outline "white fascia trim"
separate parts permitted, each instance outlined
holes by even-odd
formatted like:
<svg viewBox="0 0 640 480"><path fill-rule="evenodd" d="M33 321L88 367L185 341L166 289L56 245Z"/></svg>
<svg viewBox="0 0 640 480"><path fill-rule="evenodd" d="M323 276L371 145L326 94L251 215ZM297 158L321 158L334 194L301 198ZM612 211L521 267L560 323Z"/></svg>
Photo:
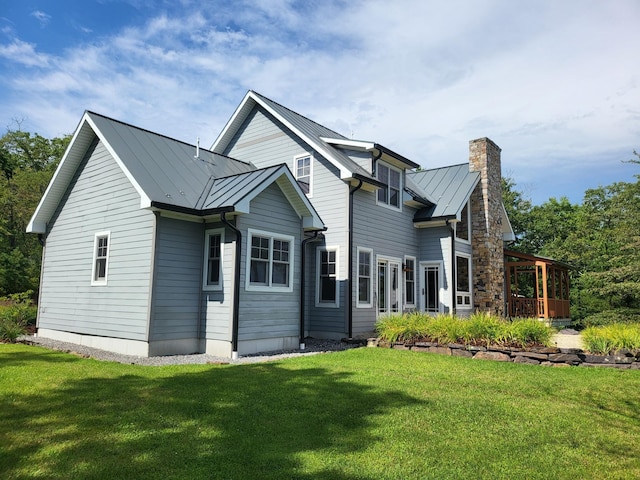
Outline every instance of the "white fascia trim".
<svg viewBox="0 0 640 480"><path fill-rule="evenodd" d="M334 138L324 137L320 137L321 140L329 144L334 145L339 145L355 149L367 151L373 150L375 147L375 143L366 141L353 140Z"/></svg>
<svg viewBox="0 0 640 480"><path fill-rule="evenodd" d="M320 153L332 164L340 170L340 179L347 179L352 178L353 174L350 170L346 169L342 163L335 159L332 152L306 135L271 108L268 104L264 103L260 98L256 96L251 91L247 93L253 100L264 108L282 123L295 133L298 137L302 139L313 148ZM247 97L245 97L245 102Z"/></svg>
<svg viewBox="0 0 640 480"><path fill-rule="evenodd" d="M78 136L79 136L88 115L85 113L82 118L77 127L72 138L69 143L66 150L47 187L26 229L26 233L46 233L46 226L47 222L42 220L36 220L39 216L44 204L46 203L52 189L62 171L66 165L68 156L73 148Z"/></svg>
<svg viewBox="0 0 640 480"><path fill-rule="evenodd" d="M90 126L91 126L95 133L102 142L107 150L111 155L140 196L140 208L151 208L151 200L131 173L113 149L104 136L87 113L85 113L85 119Z"/></svg>

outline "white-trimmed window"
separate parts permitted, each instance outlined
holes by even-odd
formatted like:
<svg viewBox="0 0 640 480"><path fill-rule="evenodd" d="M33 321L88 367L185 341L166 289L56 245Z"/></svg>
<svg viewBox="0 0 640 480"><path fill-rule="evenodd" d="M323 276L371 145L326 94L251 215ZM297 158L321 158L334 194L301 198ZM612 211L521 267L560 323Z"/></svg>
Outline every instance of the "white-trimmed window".
<svg viewBox="0 0 640 480"><path fill-rule="evenodd" d="M203 290L222 290L222 267L224 236L224 229L210 229L205 231L204 265L203 274Z"/></svg>
<svg viewBox="0 0 640 480"><path fill-rule="evenodd" d="M405 255L403 268L404 278L404 304L406 308L416 308L416 257L406 256Z"/></svg>
<svg viewBox="0 0 640 480"><path fill-rule="evenodd" d="M402 188L401 183L402 173L400 170L380 162L377 164L377 179L387 186L378 189L377 196L377 203L389 206L396 209L400 209L401 203L401 196Z"/></svg>
<svg viewBox="0 0 640 480"><path fill-rule="evenodd" d="M456 238L463 241L468 242L470 241L470 202L467 202L463 208L461 212L461 217L460 221L456 226Z"/></svg>
<svg viewBox="0 0 640 480"><path fill-rule="evenodd" d="M246 271L246 289L257 291L272 291L291 292L293 288L293 281L294 237L262 231L249 229L247 241L248 247L248 255Z"/></svg>
<svg viewBox="0 0 640 480"><path fill-rule="evenodd" d="M107 285L108 264L110 245L110 232L108 231L96 233L94 237L94 249L91 285Z"/></svg>
<svg viewBox="0 0 640 480"><path fill-rule="evenodd" d="M317 250L317 266L318 278L316 296L316 302L317 306L337 307L339 305L338 298L338 283L337 279L338 267L338 247L325 247Z"/></svg>
<svg viewBox="0 0 640 480"><path fill-rule="evenodd" d="M357 247L357 307L372 307L372 265L373 251L370 249L362 247Z"/></svg>
<svg viewBox="0 0 640 480"><path fill-rule="evenodd" d="M295 157L294 162L293 171L298 184L307 196L312 196L312 179L313 157L308 154Z"/></svg>
<svg viewBox="0 0 640 480"><path fill-rule="evenodd" d="M471 260L470 256L460 254L456 254L456 304L458 308L465 308L470 309L472 308L471 295L471 287L472 283L471 276Z"/></svg>

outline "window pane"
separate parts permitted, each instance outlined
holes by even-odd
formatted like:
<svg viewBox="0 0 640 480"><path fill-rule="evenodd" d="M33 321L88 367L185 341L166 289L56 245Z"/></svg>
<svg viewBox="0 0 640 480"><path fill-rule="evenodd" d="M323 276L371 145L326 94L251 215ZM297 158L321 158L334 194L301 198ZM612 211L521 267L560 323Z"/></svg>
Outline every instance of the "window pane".
<svg viewBox="0 0 640 480"><path fill-rule="evenodd" d="M321 287L320 296L320 301L325 302L335 302L336 298L336 280L334 277L330 277L326 276L321 278L320 289Z"/></svg>
<svg viewBox="0 0 640 480"><path fill-rule="evenodd" d="M106 276L106 258L100 258L96 260L95 280L104 279Z"/></svg>
<svg viewBox="0 0 640 480"><path fill-rule="evenodd" d="M221 235L209 235L209 242L208 256L207 269L207 285L215 285L219 284L220 270L221 244Z"/></svg>
<svg viewBox="0 0 640 480"><path fill-rule="evenodd" d="M467 257L463 257L457 256L456 259L457 271L456 286L458 291L463 292L470 292L469 277L469 260Z"/></svg>
<svg viewBox="0 0 640 480"><path fill-rule="evenodd" d="M468 202L463 208L461 215L461 219L459 223L456 228L456 234L457 238L463 239L465 240L469 240L469 233L468 210Z"/></svg>
<svg viewBox="0 0 640 480"><path fill-rule="evenodd" d="M267 285L267 273L268 263L263 261L257 260L251 260L250 271L250 283Z"/></svg>
<svg viewBox="0 0 640 480"><path fill-rule="evenodd" d="M398 189L400 188L400 174L397 170L389 169L389 186L393 188Z"/></svg>
<svg viewBox="0 0 640 480"><path fill-rule="evenodd" d="M358 301L361 303L370 303L370 278L360 277L358 280L359 284Z"/></svg>
<svg viewBox="0 0 640 480"><path fill-rule="evenodd" d="M272 280L272 284L275 285L284 286L282 285L288 286L289 282L288 276L289 272L289 265L285 263L273 263Z"/></svg>

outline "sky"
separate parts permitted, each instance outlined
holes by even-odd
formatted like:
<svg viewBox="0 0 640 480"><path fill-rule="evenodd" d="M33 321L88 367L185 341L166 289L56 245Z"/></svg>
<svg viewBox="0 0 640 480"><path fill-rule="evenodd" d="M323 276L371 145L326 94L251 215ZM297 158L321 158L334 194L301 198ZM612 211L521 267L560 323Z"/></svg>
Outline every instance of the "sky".
<svg viewBox="0 0 640 480"><path fill-rule="evenodd" d="M467 162L469 140L487 136L502 148L502 170L535 205L564 195L573 203L581 203L585 190L621 181L634 181L640 166L626 162L640 146L640 1L636 0L252 0L0 0L0 128L23 129L49 138L73 133L86 109L184 141L210 147L246 93L251 89L348 137L380 143L428 169Z"/></svg>

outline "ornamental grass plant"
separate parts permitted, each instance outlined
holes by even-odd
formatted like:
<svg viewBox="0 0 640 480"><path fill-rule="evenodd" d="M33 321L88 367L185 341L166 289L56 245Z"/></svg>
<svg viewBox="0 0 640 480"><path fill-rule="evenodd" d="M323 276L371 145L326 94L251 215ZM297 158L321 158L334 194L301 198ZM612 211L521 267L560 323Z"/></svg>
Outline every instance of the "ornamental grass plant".
<svg viewBox="0 0 640 480"><path fill-rule="evenodd" d="M636 351L640 350L640 324L611 324L606 326L588 327L582 331L582 338L586 350L592 353L605 355L618 350L625 349Z"/></svg>
<svg viewBox="0 0 640 480"><path fill-rule="evenodd" d="M433 316L420 312L413 312L405 314L395 314L381 318L377 324L376 331L380 338L388 343L403 342L430 341L441 344L456 343L479 346L494 345L523 347L537 345L549 346L554 330L544 323L536 319L519 319L512 321L482 312L475 313L469 317L459 317L452 315L441 314Z"/></svg>

